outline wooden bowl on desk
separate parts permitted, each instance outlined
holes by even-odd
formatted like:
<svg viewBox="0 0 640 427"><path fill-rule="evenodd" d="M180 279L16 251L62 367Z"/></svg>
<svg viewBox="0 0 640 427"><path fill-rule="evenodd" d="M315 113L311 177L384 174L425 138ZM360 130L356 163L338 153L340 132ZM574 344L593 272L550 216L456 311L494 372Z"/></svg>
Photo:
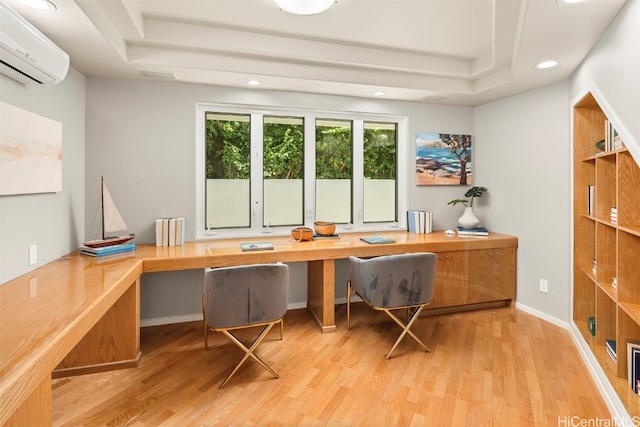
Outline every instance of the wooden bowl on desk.
<svg viewBox="0 0 640 427"><path fill-rule="evenodd" d="M314 224L315 233L319 235L328 236L330 236L334 234L336 229L336 223L334 222L320 221L315 221Z"/></svg>
<svg viewBox="0 0 640 427"><path fill-rule="evenodd" d="M305 227L296 227L291 231L291 235L294 240L299 241L311 241L313 238L313 231L311 228Z"/></svg>

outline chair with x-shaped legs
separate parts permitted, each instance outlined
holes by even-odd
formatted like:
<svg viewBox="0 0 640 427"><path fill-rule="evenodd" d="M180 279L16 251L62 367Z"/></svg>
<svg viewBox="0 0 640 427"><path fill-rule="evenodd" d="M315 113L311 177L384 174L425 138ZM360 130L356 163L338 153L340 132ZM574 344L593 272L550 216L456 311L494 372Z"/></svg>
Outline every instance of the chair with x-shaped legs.
<svg viewBox="0 0 640 427"><path fill-rule="evenodd" d="M407 335L411 336L426 351L430 351L414 332L410 330L422 311L431 301L435 279L436 264L437 256L433 253L410 253L377 257L369 259L363 259L349 256L350 278L347 283L347 326L350 330L351 293L354 292L373 309L383 311L400 326L403 330L386 356L387 360L401 341ZM408 315L406 324L392 312L400 309L405 309Z"/></svg>
<svg viewBox="0 0 640 427"><path fill-rule="evenodd" d="M277 373L254 352L274 325L280 324L280 340L283 334L283 318L286 312L289 280L289 270L286 264L277 263L273 264L261 264L219 268L206 268L204 278L204 295L202 296L205 351L208 349L208 331L221 332L246 353L219 386L221 390L249 357L257 362L275 377L279 378ZM232 333L232 331L253 327L263 327L251 345L247 346Z"/></svg>

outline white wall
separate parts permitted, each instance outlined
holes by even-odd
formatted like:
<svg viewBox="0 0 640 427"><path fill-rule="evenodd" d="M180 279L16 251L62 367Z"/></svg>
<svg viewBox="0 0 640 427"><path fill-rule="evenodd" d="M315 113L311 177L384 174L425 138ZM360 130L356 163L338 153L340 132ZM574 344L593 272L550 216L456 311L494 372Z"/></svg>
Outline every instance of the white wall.
<svg viewBox="0 0 640 427"><path fill-rule="evenodd" d="M84 147L85 105L85 77L72 68L67 78L59 84L50 86L34 85L25 86L0 74L0 100L20 108L62 123L62 191L55 193L0 196L0 283L4 283L77 249L84 237ZM37 245L37 264L29 266L28 247L33 244Z"/></svg>
<svg viewBox="0 0 640 427"><path fill-rule="evenodd" d="M478 167L478 176L481 182L489 188L487 195L481 199L476 212L490 229L516 235L519 240L517 263L517 284L516 301L564 322L569 321L570 275L570 210L571 204L570 183L571 145L568 82L562 82L476 108L474 117L477 146L476 163L485 167ZM549 294L539 292L539 278L548 279Z"/></svg>

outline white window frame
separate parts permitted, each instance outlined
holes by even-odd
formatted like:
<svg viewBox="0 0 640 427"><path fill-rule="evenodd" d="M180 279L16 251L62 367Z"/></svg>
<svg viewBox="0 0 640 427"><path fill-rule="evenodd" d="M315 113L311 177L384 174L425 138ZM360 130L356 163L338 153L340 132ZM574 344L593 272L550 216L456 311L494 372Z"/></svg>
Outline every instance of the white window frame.
<svg viewBox="0 0 640 427"><path fill-rule="evenodd" d="M406 228L406 214L407 174L403 166L407 164L408 148L410 144L408 137L408 120L407 116L388 115L372 113L355 113L339 111L290 109L264 106L224 104L200 102L195 105L195 191L195 240L201 240L219 238L246 237L255 237L268 234L279 235L288 235L293 227L262 227L263 221L262 191L263 187L263 160L262 133L264 116L281 116L300 117L304 119L305 128L304 163L304 225L312 228L315 216L315 125L317 119L333 118L353 121L353 201L352 224L338 224L337 233L353 231L378 231ZM245 114L251 114L251 207L251 226L246 228L220 229L205 230L206 174L205 169L205 117L207 112ZM364 122L382 122L397 123L396 179L397 195L397 222L363 223L364 180L355 178L363 176L363 151L362 140Z"/></svg>

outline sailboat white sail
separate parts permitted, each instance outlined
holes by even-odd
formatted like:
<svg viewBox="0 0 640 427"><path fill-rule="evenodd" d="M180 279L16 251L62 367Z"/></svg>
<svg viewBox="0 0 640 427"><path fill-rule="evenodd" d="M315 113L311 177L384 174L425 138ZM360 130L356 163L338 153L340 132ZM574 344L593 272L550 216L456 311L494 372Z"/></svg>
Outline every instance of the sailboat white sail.
<svg viewBox="0 0 640 427"><path fill-rule="evenodd" d="M102 189L103 221L103 240L108 234L127 230L127 226L124 221L111 196L103 179L102 184Z"/></svg>
<svg viewBox="0 0 640 427"><path fill-rule="evenodd" d="M107 188L103 177L102 180L102 239L87 241L83 244L88 247L101 247L119 244L126 242L134 238L136 234L131 234L119 236L113 236L109 237L108 234L118 232L126 231L127 227L110 194Z"/></svg>

